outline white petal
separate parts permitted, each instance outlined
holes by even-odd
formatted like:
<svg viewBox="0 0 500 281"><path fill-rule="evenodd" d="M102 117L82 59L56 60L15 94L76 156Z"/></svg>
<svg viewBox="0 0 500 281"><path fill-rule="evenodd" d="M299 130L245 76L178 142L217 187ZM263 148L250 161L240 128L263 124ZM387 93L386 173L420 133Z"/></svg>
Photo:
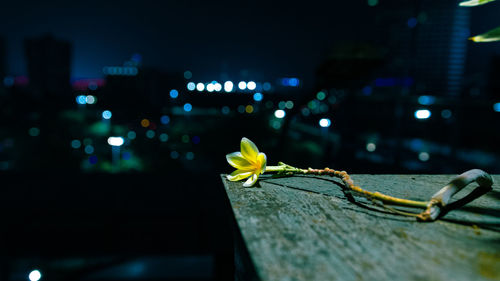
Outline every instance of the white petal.
<svg viewBox="0 0 500 281"><path fill-rule="evenodd" d="M255 168L248 160L244 158L240 152L236 152L228 154L227 153L226 158L227 160L230 165L237 169L249 171L247 170L254 170Z"/></svg>
<svg viewBox="0 0 500 281"><path fill-rule="evenodd" d="M254 164L256 164L259 151L257 147L253 142L248 139L244 137L243 137L241 141L240 148L241 146L241 152L244 158L245 158L250 162Z"/></svg>
<svg viewBox="0 0 500 281"><path fill-rule="evenodd" d="M236 170L229 175L227 175L227 179L231 181L238 181L246 178L252 175L253 173L253 171L248 171Z"/></svg>
<svg viewBox="0 0 500 281"><path fill-rule="evenodd" d="M245 187L250 187L252 186L257 182L258 176L257 174L252 174L251 177L249 177L247 181L242 185Z"/></svg>

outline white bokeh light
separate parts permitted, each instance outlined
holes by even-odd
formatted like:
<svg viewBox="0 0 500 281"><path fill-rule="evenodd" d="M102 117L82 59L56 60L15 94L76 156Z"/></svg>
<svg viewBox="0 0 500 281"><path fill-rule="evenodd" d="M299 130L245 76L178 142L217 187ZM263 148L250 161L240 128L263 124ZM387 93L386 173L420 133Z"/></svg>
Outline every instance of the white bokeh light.
<svg viewBox="0 0 500 281"><path fill-rule="evenodd" d="M233 89L233 82L231 81L226 81L224 84L224 91L227 92L231 92Z"/></svg>
<svg viewBox="0 0 500 281"><path fill-rule="evenodd" d="M324 128L329 127L330 127L331 123L331 120L327 118L323 118L319 120L319 125Z"/></svg>
<svg viewBox="0 0 500 281"><path fill-rule="evenodd" d="M247 86L247 83L243 81L240 81L238 84L238 88L241 90L245 90Z"/></svg>
<svg viewBox="0 0 500 281"><path fill-rule="evenodd" d="M279 109L275 111L274 114L275 117L280 119L285 117L286 114L284 110Z"/></svg>
<svg viewBox="0 0 500 281"><path fill-rule="evenodd" d="M256 86L256 83L253 81L249 81L247 84L247 88L250 90L255 90Z"/></svg>

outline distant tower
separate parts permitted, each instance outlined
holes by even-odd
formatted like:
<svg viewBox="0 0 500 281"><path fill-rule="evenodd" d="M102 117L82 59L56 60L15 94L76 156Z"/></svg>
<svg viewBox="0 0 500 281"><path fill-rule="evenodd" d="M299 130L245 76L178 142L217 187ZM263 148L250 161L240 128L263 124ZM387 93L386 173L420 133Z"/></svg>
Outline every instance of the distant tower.
<svg viewBox="0 0 500 281"><path fill-rule="evenodd" d="M467 39L469 35L470 9L458 6L458 1L451 0L441 1L435 1L428 0L420 2L420 10L417 19L426 19L425 23L420 24L420 28L417 29L416 52L416 69L415 78L426 83L425 89L428 94L432 94L444 96L455 96L460 95L464 74L468 42Z"/></svg>
<svg viewBox="0 0 500 281"><path fill-rule="evenodd" d="M69 42L56 39L50 35L46 35L39 38L25 40L25 49L27 60L27 65L30 87L36 97L60 97L70 94L70 73L71 45Z"/></svg>
<svg viewBox="0 0 500 281"><path fill-rule="evenodd" d="M380 4L381 10L377 11L375 25L377 29L375 41L386 48L388 61L382 73L388 76L408 76L413 78L416 83L416 93L443 96L455 96L460 94L464 72L469 31L469 23L470 9L458 6L458 0L422 0L409 2L396 0L388 0Z"/></svg>

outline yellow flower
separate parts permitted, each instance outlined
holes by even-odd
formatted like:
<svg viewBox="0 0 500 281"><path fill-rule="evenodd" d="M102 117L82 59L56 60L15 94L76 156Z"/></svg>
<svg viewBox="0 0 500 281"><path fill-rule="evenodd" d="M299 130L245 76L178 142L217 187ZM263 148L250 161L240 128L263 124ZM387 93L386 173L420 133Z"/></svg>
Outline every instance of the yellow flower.
<svg viewBox="0 0 500 281"><path fill-rule="evenodd" d="M265 154L260 152L254 143L247 138L243 137L240 144L241 148L241 152L237 152L231 153L226 155L226 159L230 165L237 169L234 172L227 176L227 179L231 181L238 181L247 178L249 179L242 186L248 187L253 186L257 181L259 175L264 173L266 169L267 158Z"/></svg>

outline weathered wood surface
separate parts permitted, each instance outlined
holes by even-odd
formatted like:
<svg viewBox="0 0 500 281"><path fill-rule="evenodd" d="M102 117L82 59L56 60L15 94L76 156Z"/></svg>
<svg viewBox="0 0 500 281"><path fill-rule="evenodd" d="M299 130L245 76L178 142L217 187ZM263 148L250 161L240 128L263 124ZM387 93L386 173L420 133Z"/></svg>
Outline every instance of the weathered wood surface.
<svg viewBox="0 0 500 281"><path fill-rule="evenodd" d="M349 203L335 179L327 177L310 177L272 178L267 174L258 179L260 187L244 188L241 182L230 182L222 177L234 214L258 276L262 281L323 280L500 280L500 175L493 176L493 190L459 209L451 211L436 222L428 223L417 222L415 218L396 215L375 206L366 200L357 198L357 204ZM450 181L454 175L352 175L352 179L363 188L409 199L427 200L438 190ZM455 197L460 199L478 185L472 184Z"/></svg>

